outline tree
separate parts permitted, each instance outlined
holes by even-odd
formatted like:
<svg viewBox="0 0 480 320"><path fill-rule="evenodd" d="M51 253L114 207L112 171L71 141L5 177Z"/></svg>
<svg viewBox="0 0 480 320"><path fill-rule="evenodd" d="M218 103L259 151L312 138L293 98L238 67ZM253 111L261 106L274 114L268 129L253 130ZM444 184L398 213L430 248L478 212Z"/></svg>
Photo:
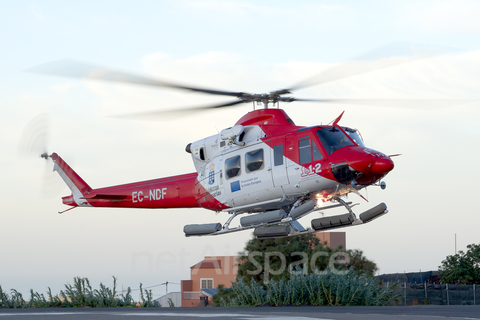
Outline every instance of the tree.
<svg viewBox="0 0 480 320"><path fill-rule="evenodd" d="M467 246L467 252L459 251L457 254L448 256L446 258L439 267L440 283L473 284L480 284L480 244L471 244Z"/></svg>
<svg viewBox="0 0 480 320"><path fill-rule="evenodd" d="M348 253L350 260L346 265L347 269L353 268L354 271L359 274L367 274L373 277L378 270L376 263L368 259L363 255L363 251L358 249L351 249L346 251Z"/></svg>
<svg viewBox="0 0 480 320"><path fill-rule="evenodd" d="M345 251L340 247L334 250L326 246L326 242L322 243L313 233L297 236L280 238L258 239L254 237L247 242L243 252L239 253L240 257L238 261L239 266L237 276L244 278L247 283L251 282L251 278L258 282L267 282L270 280L289 279L291 275L300 273L309 274L316 272L321 272L327 270L342 271L346 271L352 268L356 273L373 275L377 270L376 264L363 256L363 252L357 249Z"/></svg>
<svg viewBox="0 0 480 320"><path fill-rule="evenodd" d="M304 235L293 237L258 239L254 237L248 241L243 252L239 253L240 257L238 261L239 266L237 276L243 277L248 283L252 277L257 281L264 281L267 274L268 279L273 279L277 280L289 276L289 271L287 267L292 264L296 265L303 260L305 256L310 257L315 249L320 246L320 240L311 234Z"/></svg>

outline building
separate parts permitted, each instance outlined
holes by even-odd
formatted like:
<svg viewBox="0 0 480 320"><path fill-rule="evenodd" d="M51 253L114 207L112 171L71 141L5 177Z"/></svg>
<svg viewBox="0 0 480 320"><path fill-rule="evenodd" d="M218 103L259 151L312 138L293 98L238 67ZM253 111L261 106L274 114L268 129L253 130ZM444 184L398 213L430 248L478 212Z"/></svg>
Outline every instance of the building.
<svg viewBox="0 0 480 320"><path fill-rule="evenodd" d="M206 256L202 261L190 267L191 271L190 280L181 280L182 307L191 307L204 306L212 303L212 296L216 294L216 288L221 284L227 288L231 286L231 282L235 280L237 273L237 256ZM316 232L315 235L322 242L326 242L328 247L335 249L341 246L345 251L346 247L346 232Z"/></svg>
<svg viewBox="0 0 480 320"><path fill-rule="evenodd" d="M346 250L346 233L344 232L316 232L315 235L320 241L321 243L323 242L327 242L326 246L331 248L332 249L336 249L341 246L343 250Z"/></svg>
<svg viewBox="0 0 480 320"><path fill-rule="evenodd" d="M230 287L232 281L234 281L237 274L237 256L207 256L201 261L191 267L190 266L191 272L190 280L181 280L182 304L183 307L195 307L200 306L201 301L203 306L212 302L211 298L216 292L216 288L221 284L226 287Z"/></svg>

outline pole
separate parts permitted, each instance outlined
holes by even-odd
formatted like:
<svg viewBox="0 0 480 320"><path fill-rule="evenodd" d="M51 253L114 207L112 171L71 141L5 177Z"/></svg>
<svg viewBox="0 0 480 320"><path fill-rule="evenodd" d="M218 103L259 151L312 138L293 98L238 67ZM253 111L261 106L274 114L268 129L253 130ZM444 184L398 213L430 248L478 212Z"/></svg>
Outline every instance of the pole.
<svg viewBox="0 0 480 320"><path fill-rule="evenodd" d="M404 294L405 298L404 296L405 302L405 307L407 305L406 298L407 300L406 291L406 282L404 282L405 290L404 289Z"/></svg>
<svg viewBox="0 0 480 320"><path fill-rule="evenodd" d="M427 284L425 280L424 284L425 288L425 299L428 299L427 292Z"/></svg>
<svg viewBox="0 0 480 320"><path fill-rule="evenodd" d="M476 300L475 294L476 296L476 291L475 293L476 289L476 285L474 283L473 287L474 297L474 305L476 305L476 301L475 298Z"/></svg>
<svg viewBox="0 0 480 320"><path fill-rule="evenodd" d="M449 305L449 296L448 283L446 284L447 296L447 305Z"/></svg>
<svg viewBox="0 0 480 320"><path fill-rule="evenodd" d="M455 232L455 254L457 254L457 236Z"/></svg>

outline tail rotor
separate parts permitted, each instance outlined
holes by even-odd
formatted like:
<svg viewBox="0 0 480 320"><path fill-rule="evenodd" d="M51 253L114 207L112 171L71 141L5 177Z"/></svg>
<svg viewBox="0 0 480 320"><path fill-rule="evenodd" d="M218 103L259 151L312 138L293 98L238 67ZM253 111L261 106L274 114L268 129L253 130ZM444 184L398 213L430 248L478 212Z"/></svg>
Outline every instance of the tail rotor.
<svg viewBox="0 0 480 320"><path fill-rule="evenodd" d="M24 158L31 159L39 156L46 160L50 158L48 151L48 146L50 138L50 115L46 113L34 116L26 125L23 131L19 144L18 155ZM51 162L47 161L45 165L43 172L43 176L41 180L41 190L40 194L41 198L48 199L56 196L65 189L65 185L62 182L52 171Z"/></svg>

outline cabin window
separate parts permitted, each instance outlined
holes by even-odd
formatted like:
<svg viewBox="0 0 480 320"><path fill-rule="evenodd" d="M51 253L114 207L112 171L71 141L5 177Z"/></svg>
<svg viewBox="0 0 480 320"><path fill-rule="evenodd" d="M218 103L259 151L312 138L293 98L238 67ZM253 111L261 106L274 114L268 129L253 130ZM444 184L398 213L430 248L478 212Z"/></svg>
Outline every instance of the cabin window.
<svg viewBox="0 0 480 320"><path fill-rule="evenodd" d="M315 142L313 142L312 145L312 149L313 161L321 160L323 157L321 153L320 152L319 148L317 147Z"/></svg>
<svg viewBox="0 0 480 320"><path fill-rule="evenodd" d="M312 155L313 157L313 161L321 160L322 158L322 154L321 154L319 149L314 142L312 142L310 138L307 136L308 137L304 137L300 138L299 143L299 156L300 164L304 164L312 162Z"/></svg>
<svg viewBox="0 0 480 320"><path fill-rule="evenodd" d="M227 179L232 178L233 178L240 175L241 173L241 168L240 166L241 164L240 155L230 158L225 161L225 169L226 177Z"/></svg>
<svg viewBox="0 0 480 320"><path fill-rule="evenodd" d="M283 164L283 144L278 145L274 146L274 166L284 165Z"/></svg>
<svg viewBox="0 0 480 320"><path fill-rule="evenodd" d="M201 288L199 289L210 289L214 288L213 285L213 278L202 278L201 281Z"/></svg>
<svg viewBox="0 0 480 320"><path fill-rule="evenodd" d="M311 146L310 139L307 135L307 137L304 137L300 138L299 143L299 156L300 164L305 164L311 162Z"/></svg>
<svg viewBox="0 0 480 320"><path fill-rule="evenodd" d="M245 157L245 161L246 171L247 173L263 169L264 167L264 151L263 149L259 149L254 151L246 153Z"/></svg>

